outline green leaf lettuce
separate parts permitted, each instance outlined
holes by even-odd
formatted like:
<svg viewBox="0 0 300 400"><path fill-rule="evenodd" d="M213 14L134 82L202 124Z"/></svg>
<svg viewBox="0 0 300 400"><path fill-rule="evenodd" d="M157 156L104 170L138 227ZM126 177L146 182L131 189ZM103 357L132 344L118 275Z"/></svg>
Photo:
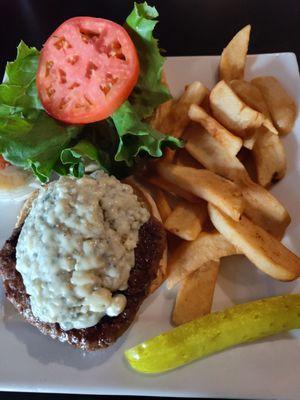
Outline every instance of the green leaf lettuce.
<svg viewBox="0 0 300 400"><path fill-rule="evenodd" d="M152 34L157 22L158 13L155 7L150 6L145 2L143 3L134 3L134 8L130 15L126 19L125 27L130 35L137 49L140 65L140 72L138 82L131 95L130 100L140 118L143 119L151 116L157 106L171 98L168 88L162 82L162 71L165 58L161 56L157 41Z"/></svg>
<svg viewBox="0 0 300 400"><path fill-rule="evenodd" d="M86 165L96 163L101 168L120 177L129 173L130 169L143 154L153 157L162 157L163 146L180 147L181 143L178 139L165 135L152 128L145 120L152 115L157 106L170 98L169 90L161 83L162 70L164 59L160 54L157 40L152 36L158 14L155 8L148 6L146 2L141 4L134 3L134 9L127 19L125 25L137 49L140 63L140 73L137 84L127 101L107 120L84 126L67 125L56 120L45 112L40 102L36 85L36 77L40 52L36 48L27 46L22 40L18 47L16 60L7 64L3 81L0 85L0 152L8 162L25 169L30 168L40 181L47 182L54 171L62 175L69 174L79 178L84 174Z"/></svg>
<svg viewBox="0 0 300 400"><path fill-rule="evenodd" d="M115 125L119 138L119 145L115 157L115 161L123 161L129 166L133 164L136 157L141 154L146 153L153 157L161 157L163 147L168 146L173 148L182 146L182 142L174 137L166 135L154 129L144 120L152 115L156 108L162 103L171 98L170 94L166 86L162 82L162 71L164 60L159 51L158 42L153 36L153 31L157 23L158 12L155 7L151 7L145 2L143 3L134 3L134 9L126 20L125 27L129 33L137 49L140 65L140 72L138 81L129 98L111 117Z"/></svg>
<svg viewBox="0 0 300 400"><path fill-rule="evenodd" d="M140 120L134 107L127 101L113 114L112 118L119 136L119 144L117 152L115 156L115 161L125 161L127 165L132 165L132 161L139 153L144 152L153 157L162 157L162 147L166 145L170 146L174 148L179 146L180 142L174 137L163 134L154 129L146 123Z"/></svg>
<svg viewBox="0 0 300 400"><path fill-rule="evenodd" d="M59 159L61 151L68 145L73 138L77 136L81 128L75 126L62 124L49 116L43 110L39 100L35 81L38 64L39 50L29 47L22 41L18 47L16 60L8 63L6 68L3 82L0 86L0 154L3 154L4 158L12 164L25 169L31 168L33 172L41 182L47 182L55 165Z"/></svg>

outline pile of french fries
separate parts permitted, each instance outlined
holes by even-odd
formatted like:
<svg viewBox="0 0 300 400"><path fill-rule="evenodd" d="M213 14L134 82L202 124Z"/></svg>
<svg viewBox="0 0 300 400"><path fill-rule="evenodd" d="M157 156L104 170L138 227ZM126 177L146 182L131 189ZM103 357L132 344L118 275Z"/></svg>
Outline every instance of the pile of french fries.
<svg viewBox="0 0 300 400"><path fill-rule="evenodd" d="M295 280L300 274L300 259L280 242L290 222L290 217L286 209L268 190L271 185L283 177L286 171L286 155L280 138L292 130L297 112L295 103L275 77L267 76L257 77L250 82L243 79L250 34L250 26L246 26L235 36L223 51L219 68L219 82L209 91L200 81L190 84L179 99L169 101L160 106L152 122L153 126L163 132L185 140L185 147L176 151L168 150L162 160L150 162L146 172L132 183L144 196L154 215L161 220L168 233L168 247L161 262L159 274L151 290L155 290L166 278L168 288L179 285L172 317L174 324L179 325L210 312L221 258L231 255L243 254L258 268L275 279L285 281Z"/></svg>

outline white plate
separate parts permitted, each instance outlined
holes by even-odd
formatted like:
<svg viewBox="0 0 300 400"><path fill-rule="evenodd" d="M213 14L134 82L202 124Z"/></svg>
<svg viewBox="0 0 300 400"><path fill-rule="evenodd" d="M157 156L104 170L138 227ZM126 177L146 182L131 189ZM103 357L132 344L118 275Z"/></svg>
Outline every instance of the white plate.
<svg viewBox="0 0 300 400"><path fill-rule="evenodd" d="M89 354L84 354L39 333L36 329L21 321L14 309L4 298L3 292L1 299L3 318L0 322L0 389L5 390L105 394L119 394L212 397L223 397L273 399L289 399L298 400L300 395L299 367L300 363L300 335L294 332L278 336L255 343L237 347L171 372L158 376L145 376L134 373L127 365L123 358L124 350L169 328L169 319L175 294L163 287L144 303L133 325L125 335L110 349ZM241 256L224 260L218 280L214 309L222 309L233 304L282 293L300 291L299 283L279 283L261 273ZM300 119L298 118L294 133L283 139L288 156L288 172L284 180L277 184L272 191L285 205L293 219L283 242L300 255L300 234L299 215L300 193L299 185L300 157ZM219 57L210 55L209 57L177 57L168 59L166 67L169 83L174 95L178 95L185 85L195 80L200 80L210 87L215 83ZM277 76L300 106L300 84L298 67L295 55L290 53L248 56L247 78L263 74ZM7 204L0 207L0 239L2 243L9 235L15 221L18 205Z"/></svg>

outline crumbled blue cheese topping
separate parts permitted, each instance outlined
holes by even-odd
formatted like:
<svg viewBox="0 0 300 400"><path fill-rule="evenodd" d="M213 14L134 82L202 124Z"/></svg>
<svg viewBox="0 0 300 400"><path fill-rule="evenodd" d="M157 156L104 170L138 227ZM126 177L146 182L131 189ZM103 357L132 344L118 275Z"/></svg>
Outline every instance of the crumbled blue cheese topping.
<svg viewBox="0 0 300 400"><path fill-rule="evenodd" d="M129 185L123 184L113 177L99 171L92 176L79 179L63 177L41 189L25 221L17 243L16 256L17 260L16 267L22 276L26 290L29 295L33 314L43 322L53 323L57 321L64 330L86 328L97 324L104 315L118 316L126 306L126 297L122 294L114 294L115 291L126 289L130 271L135 262L134 250L137 245L139 229L149 218L149 213L140 203Z"/></svg>

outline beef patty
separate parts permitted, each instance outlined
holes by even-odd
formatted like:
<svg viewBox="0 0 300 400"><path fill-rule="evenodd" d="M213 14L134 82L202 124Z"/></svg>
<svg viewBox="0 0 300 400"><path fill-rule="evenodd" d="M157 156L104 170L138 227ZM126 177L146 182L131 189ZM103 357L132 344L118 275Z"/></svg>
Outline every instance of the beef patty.
<svg viewBox="0 0 300 400"><path fill-rule="evenodd" d="M67 342L76 347L85 350L94 350L107 347L113 343L125 332L132 322L141 304L148 294L151 283L156 277L158 266L164 250L166 242L166 238L164 229L160 222L152 217L140 228L138 245L135 249L135 265L131 270L128 282L128 288L121 292L127 297L127 304L122 313L115 317L104 316L96 325L88 328L80 329L63 330L58 323L44 323L34 316L31 309L30 299L26 292L21 275L16 269L16 247L22 227L16 228L0 252L0 274L3 280L6 296L17 309L27 322L38 328L43 334L48 335L63 342Z"/></svg>

